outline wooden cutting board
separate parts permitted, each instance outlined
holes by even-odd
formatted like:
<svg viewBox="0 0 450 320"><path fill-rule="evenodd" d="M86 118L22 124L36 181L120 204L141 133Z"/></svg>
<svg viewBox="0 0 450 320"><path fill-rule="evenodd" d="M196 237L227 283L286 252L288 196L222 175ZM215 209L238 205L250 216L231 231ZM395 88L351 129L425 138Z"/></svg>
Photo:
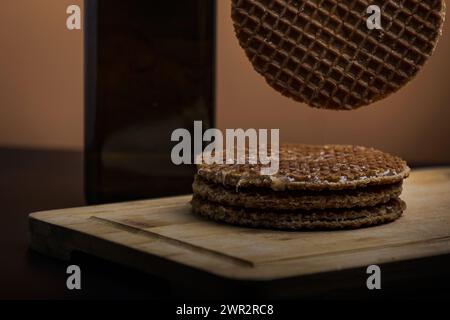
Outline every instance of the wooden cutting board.
<svg viewBox="0 0 450 320"><path fill-rule="evenodd" d="M170 279L196 277L223 279L236 282L271 283L278 280L300 279L312 275L340 272L351 269L441 255L450 254L450 168L428 170L415 171L407 181L402 198L407 202L408 208L403 218L394 223L373 228L349 231L325 232L288 232L248 229L220 224L202 219L191 213L189 196L51 211L30 214L31 247L45 254L68 260L73 252L79 251Z"/></svg>

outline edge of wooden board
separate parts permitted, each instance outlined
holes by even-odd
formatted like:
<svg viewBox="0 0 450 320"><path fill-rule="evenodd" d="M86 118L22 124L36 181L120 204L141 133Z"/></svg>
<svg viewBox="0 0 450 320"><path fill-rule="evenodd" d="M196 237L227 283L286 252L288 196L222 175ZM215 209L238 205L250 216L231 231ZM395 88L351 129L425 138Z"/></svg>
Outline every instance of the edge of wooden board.
<svg viewBox="0 0 450 320"><path fill-rule="evenodd" d="M193 257L191 261L178 261L176 255L169 257L163 257L154 251L143 251L130 245L130 255L140 253L149 255L153 259L160 259L179 265L184 268L190 268L204 272L208 274L231 280L264 281L280 280L292 277L300 277L314 274L331 272L367 266L373 264L382 264L394 262L404 262L414 259L428 257L450 253L450 238L439 238L426 241L383 248L375 250L370 249L352 250L330 254L333 259L333 265L323 269L324 262L331 256L317 256L292 260L280 261L253 266L245 266L219 258L210 257L218 269L213 269L209 266L202 265L201 253ZM76 221L84 222L87 218L103 212L119 211L129 206L152 206L187 203L192 196L188 196L137 201L119 204L110 204L97 206L37 212L29 215L31 238L31 248L41 252L62 259L70 259L70 251L80 251L99 256L117 263L124 263L115 257L115 247L124 255L123 244L117 243L99 238L89 233L69 228L55 222L53 218L57 217L63 212L71 216ZM439 170L431 169L413 171L412 180L423 179L445 179L450 179L450 168L443 168ZM128 263L127 265L153 274L152 268L142 268L138 265ZM53 231L58 233L56 238L60 237L62 240L55 243L49 240ZM405 249L409 245L414 246L414 254ZM91 242L92 238L99 244L97 248L93 248ZM82 235L80 242L74 240L80 235ZM166 247L171 245L163 242ZM78 213L81 209L84 213ZM302 263L307 264L306 268ZM64 236L64 232L69 234Z"/></svg>

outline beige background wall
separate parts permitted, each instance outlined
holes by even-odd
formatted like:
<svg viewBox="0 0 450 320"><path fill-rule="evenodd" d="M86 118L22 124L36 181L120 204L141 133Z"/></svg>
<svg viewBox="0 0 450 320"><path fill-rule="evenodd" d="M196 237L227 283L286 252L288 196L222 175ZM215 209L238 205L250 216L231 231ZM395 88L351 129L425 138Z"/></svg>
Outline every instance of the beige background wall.
<svg viewBox="0 0 450 320"><path fill-rule="evenodd" d="M82 0L16 0L12 1L2 0L0 6L0 145L27 147L38 147L73 149L81 149L83 140L83 125L82 36L82 31L67 31L66 26L66 9L71 4L82 4Z"/></svg>
<svg viewBox="0 0 450 320"><path fill-rule="evenodd" d="M232 127L281 128L283 141L311 143L350 143L370 145L399 154L414 162L423 163L439 163L450 162L450 92L449 88L450 66L450 24L446 25L443 37L434 56L415 80L398 93L383 101L357 111L341 112L314 110L283 97L269 88L261 77L254 72L235 39L229 14L231 0L218 0L218 20L217 113L218 127ZM50 0L17 0L0 2L0 146L14 146L77 149L82 149L83 137L82 76L82 33L78 31L68 31L65 27L65 9L70 4L81 4L82 1Z"/></svg>

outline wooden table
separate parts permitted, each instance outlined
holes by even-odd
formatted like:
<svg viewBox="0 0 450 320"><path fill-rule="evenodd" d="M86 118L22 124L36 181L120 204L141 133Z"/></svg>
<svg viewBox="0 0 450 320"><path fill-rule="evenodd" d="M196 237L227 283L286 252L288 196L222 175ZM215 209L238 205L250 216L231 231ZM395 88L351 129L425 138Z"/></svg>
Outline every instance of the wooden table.
<svg viewBox="0 0 450 320"><path fill-rule="evenodd" d="M381 265L383 273L383 291L388 294L400 289L410 294L418 292L443 295L448 294L448 272L450 248L450 168L415 171L406 183L403 198L409 206L403 218L394 223L373 228L349 231L327 232L285 232L239 228L207 221L192 214L189 203L189 196L42 212L31 215L30 220L32 248L48 255L68 260L74 252L81 252L167 279L186 295L204 297L245 296L269 298L289 298L319 296L341 296L350 292L367 295L365 268L373 264Z"/></svg>
<svg viewBox="0 0 450 320"><path fill-rule="evenodd" d="M1 205L0 248L2 256L0 266L0 299L135 299L169 299L173 297L169 285L165 281L95 258L83 255L76 255L71 263L79 264L83 271L83 284L85 289L80 292L68 291L66 287L66 270L68 262L53 259L29 250L29 235L28 216L30 212L85 205L83 186L83 153L77 152L39 150L0 149L0 193Z"/></svg>
<svg viewBox="0 0 450 320"><path fill-rule="evenodd" d="M29 235L28 216L30 212L81 206L85 205L83 193L83 174L82 153L61 151L0 149L0 186L2 205L1 209L2 225L0 235L0 248L3 256L0 266L0 299L105 299L109 298L142 299L171 299L177 294L165 280L94 257L78 254L74 256L71 262L81 266L83 273L83 290L79 292L67 290L65 285L68 262L47 257L29 250ZM312 292L308 297L329 298L337 297L378 298L450 298L450 278L448 274L450 263L449 255L418 259L406 264L398 263L383 265L383 292L369 292L360 285L366 280L365 268L357 268L336 274L330 273L317 279L311 278L309 282L317 286L322 285L328 288L326 295L314 296ZM253 297L256 289L247 283L242 290L242 282L234 293ZM197 273L188 270L179 276L185 281ZM220 292L221 287L214 287L209 293ZM357 279L354 284L349 283L348 278ZM411 282L411 274L419 274ZM309 284L307 278L303 284ZM193 292L187 292L189 297Z"/></svg>

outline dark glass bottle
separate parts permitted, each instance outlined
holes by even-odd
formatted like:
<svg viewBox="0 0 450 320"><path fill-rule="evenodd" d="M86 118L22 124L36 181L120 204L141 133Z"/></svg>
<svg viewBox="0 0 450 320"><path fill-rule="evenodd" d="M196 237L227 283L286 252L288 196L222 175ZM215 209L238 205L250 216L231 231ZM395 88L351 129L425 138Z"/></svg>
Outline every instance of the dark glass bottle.
<svg viewBox="0 0 450 320"><path fill-rule="evenodd" d="M85 0L85 184L88 203L101 203L190 193L195 166L176 166L170 161L171 150L175 143L171 142L171 133L178 128L193 129L193 121L202 119L204 129L212 127L214 116L215 22L215 0L187 0L179 1L157 0Z"/></svg>

